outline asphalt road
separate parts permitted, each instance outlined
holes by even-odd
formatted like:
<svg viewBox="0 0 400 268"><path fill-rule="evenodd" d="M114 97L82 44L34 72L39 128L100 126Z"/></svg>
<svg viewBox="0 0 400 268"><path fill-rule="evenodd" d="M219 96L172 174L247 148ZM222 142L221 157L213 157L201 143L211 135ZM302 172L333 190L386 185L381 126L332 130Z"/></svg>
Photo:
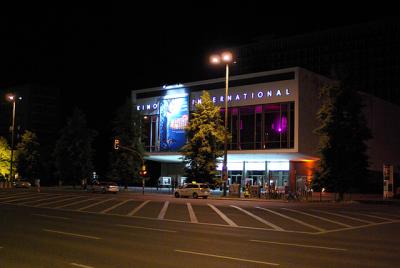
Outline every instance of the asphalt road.
<svg viewBox="0 0 400 268"><path fill-rule="evenodd" d="M338 204L297 203L254 201L177 199L163 195L147 195L120 193L116 195L108 195L79 192L40 192L17 190L0 191L0 267L266 267L270 266L283 267L400 267L400 208L396 206L368 205L354 203Z"/></svg>

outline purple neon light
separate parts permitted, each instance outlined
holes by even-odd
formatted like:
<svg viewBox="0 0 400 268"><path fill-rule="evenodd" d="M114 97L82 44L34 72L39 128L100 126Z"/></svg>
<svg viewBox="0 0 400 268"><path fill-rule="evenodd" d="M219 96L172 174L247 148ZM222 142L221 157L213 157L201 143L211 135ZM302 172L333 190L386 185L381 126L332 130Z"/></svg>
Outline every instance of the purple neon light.
<svg viewBox="0 0 400 268"><path fill-rule="evenodd" d="M286 132L287 126L287 118L284 116L282 116L281 120L277 117L274 122L271 126L272 129L279 133Z"/></svg>

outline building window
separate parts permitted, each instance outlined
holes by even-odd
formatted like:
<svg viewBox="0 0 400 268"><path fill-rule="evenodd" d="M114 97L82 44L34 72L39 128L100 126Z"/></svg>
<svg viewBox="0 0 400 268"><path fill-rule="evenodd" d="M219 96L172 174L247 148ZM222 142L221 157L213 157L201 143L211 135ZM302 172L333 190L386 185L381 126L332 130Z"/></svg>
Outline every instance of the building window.
<svg viewBox="0 0 400 268"><path fill-rule="evenodd" d="M290 102L286 103L278 103L261 105L247 106L228 108L228 127L232 137L228 149L231 150L248 150L271 149L275 149L294 148L294 102ZM221 109L221 114L223 120L224 118L224 109Z"/></svg>

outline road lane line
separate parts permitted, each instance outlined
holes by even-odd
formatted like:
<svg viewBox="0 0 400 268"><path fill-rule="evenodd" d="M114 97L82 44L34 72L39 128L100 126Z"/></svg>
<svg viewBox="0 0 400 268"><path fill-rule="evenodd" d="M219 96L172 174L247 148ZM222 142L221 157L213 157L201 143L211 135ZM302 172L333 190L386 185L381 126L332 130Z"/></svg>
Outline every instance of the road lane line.
<svg viewBox="0 0 400 268"><path fill-rule="evenodd" d="M104 203L108 201L114 200L114 198L110 198L112 199L108 199L97 202L84 207L78 209L77 211L82 211L88 208L90 208L97 205Z"/></svg>
<svg viewBox="0 0 400 268"><path fill-rule="evenodd" d="M56 207L53 208L55 209L63 208L65 207L74 205L86 202L87 201L94 200L98 198L91 198L89 199L79 200L75 202L70 203L61 205Z"/></svg>
<svg viewBox="0 0 400 268"><path fill-rule="evenodd" d="M90 266L76 263L70 263L70 265L83 268L94 268L94 266Z"/></svg>
<svg viewBox="0 0 400 268"><path fill-rule="evenodd" d="M155 231L166 232L173 233L177 233L177 231L164 229L151 228L147 227L138 226L128 225L120 224L116 224L116 226L131 228L138 229L148 230Z"/></svg>
<svg viewBox="0 0 400 268"><path fill-rule="evenodd" d="M309 216L312 217L325 221L329 222L349 228L353 226L346 224L340 222L334 221L330 219L322 217L308 213L295 210L286 208L282 208L282 209L296 213Z"/></svg>
<svg viewBox="0 0 400 268"><path fill-rule="evenodd" d="M74 196L72 197L71 197L59 200L53 201L51 201L43 203L36 205L34 206L37 207L44 207L50 204L52 204L66 201L71 200L77 199L82 197L80 196Z"/></svg>
<svg viewBox="0 0 400 268"><path fill-rule="evenodd" d="M341 212L343 213L347 213L357 215L365 216L369 217L383 220L387 221L391 221L390 222L395 220L396 219L392 219L378 216L374 215L367 214L363 213L349 212Z"/></svg>
<svg viewBox="0 0 400 268"><path fill-rule="evenodd" d="M37 199L36 200L34 199L39 197L37 196L30 196L28 197L18 198L14 198L10 200L3 201L1 202L7 203L11 203L22 204L36 201ZM28 200L30 201L24 202L20 203L22 202L19 202L24 200Z"/></svg>
<svg viewBox="0 0 400 268"><path fill-rule="evenodd" d="M17 198L22 196L26 196L28 194L26 193L14 193L16 194L7 195L4 197L0 197L0 201L5 200L3 199L8 199Z"/></svg>
<svg viewBox="0 0 400 268"><path fill-rule="evenodd" d="M342 251L347 251L347 249L330 247L319 246L307 245L302 244L286 243L270 241L256 240L248 240L252 242L264 243L282 245L293 246L297 247L312 248L329 250Z"/></svg>
<svg viewBox="0 0 400 268"><path fill-rule="evenodd" d="M217 208L211 204L206 204L210 207L229 225L233 227L237 227L239 226L230 219L223 213Z"/></svg>
<svg viewBox="0 0 400 268"><path fill-rule="evenodd" d="M374 222L369 221L360 219L345 215L336 213L329 212L318 210L310 209L315 212L322 213L335 216L341 217L352 220L361 222L369 224L374 223Z"/></svg>
<svg viewBox="0 0 400 268"><path fill-rule="evenodd" d="M385 222L376 223L363 225L359 226L355 226L347 228L343 228L331 230L323 231L325 232L313 233L318 235L323 234L336 232L345 231L359 229L366 228L370 227L383 225L395 223L400 223L400 219L399 221Z"/></svg>
<svg viewBox="0 0 400 268"><path fill-rule="evenodd" d="M247 259L239 258L232 257L219 255L203 253L199 252L188 251L176 249L174 251L176 252L189 254L196 255L212 257L224 259L239 261L244 262L254 263L267 265L274 266L279 266L279 264L275 263L260 261Z"/></svg>
<svg viewBox="0 0 400 268"><path fill-rule="evenodd" d="M190 203L187 203L188 213L189 211L190 221L193 223L198 223L198 220L192 207Z"/></svg>
<svg viewBox="0 0 400 268"><path fill-rule="evenodd" d="M169 201L166 201L158 216L158 220L159 219L161 220L164 219L166 213L169 205Z"/></svg>
<svg viewBox="0 0 400 268"><path fill-rule="evenodd" d="M42 214L33 214L31 215L36 216L48 218L52 218L59 219L70 220L71 218L66 217L54 216Z"/></svg>
<svg viewBox="0 0 400 268"><path fill-rule="evenodd" d="M295 218L293 218L275 211L268 209L260 207L256 207L256 208L267 211L274 214L290 220L300 224L307 227L320 231L325 231L325 229L312 225L302 221Z"/></svg>
<svg viewBox="0 0 400 268"><path fill-rule="evenodd" d="M48 196L44 198L35 199L20 203L16 203L19 205L23 205L23 206L32 202L33 202L33 203L42 201L46 200L59 198L62 195L58 195L53 197L52 196L51 194L50 196ZM28 198L24 198L27 199L32 199L32 197ZM37 196L40 197L44 197L42 196Z"/></svg>
<svg viewBox="0 0 400 268"><path fill-rule="evenodd" d="M276 230L279 231L284 231L284 229L262 218L256 215L241 208L234 205L230 205L230 206L239 210L255 219L264 224L271 227Z"/></svg>
<svg viewBox="0 0 400 268"><path fill-rule="evenodd" d="M99 212L103 214L108 212L109 211L110 211L128 202L129 201L131 200L129 199L127 200L125 200L119 203L118 203L115 205L103 210L104 211Z"/></svg>
<svg viewBox="0 0 400 268"><path fill-rule="evenodd" d="M42 229L43 231L53 233L61 234L71 236L86 238L91 239L98 240L102 239L98 237L85 235L72 233L60 231L48 229Z"/></svg>
<svg viewBox="0 0 400 268"><path fill-rule="evenodd" d="M149 200L145 201L137 207L127 214L127 216L132 216L145 206L145 205L151 201L152 200Z"/></svg>

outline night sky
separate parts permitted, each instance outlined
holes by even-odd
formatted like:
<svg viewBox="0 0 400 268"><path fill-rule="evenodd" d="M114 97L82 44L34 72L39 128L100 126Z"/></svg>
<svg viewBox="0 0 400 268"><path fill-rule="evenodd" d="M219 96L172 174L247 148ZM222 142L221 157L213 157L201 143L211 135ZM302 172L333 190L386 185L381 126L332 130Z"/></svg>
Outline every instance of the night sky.
<svg viewBox="0 0 400 268"><path fill-rule="evenodd" d="M33 10L6 12L0 16L0 32L2 39L0 46L0 88L8 88L26 83L32 83L60 88L62 93L62 120L69 116L73 107L79 107L87 116L88 124L99 132L95 145L97 153L96 164L102 165L110 148L110 121L114 116L115 109L128 98L132 89L136 89L220 77L224 72L206 64L211 52L227 47L247 43L256 37L263 35L286 36L338 26L372 20L377 17L342 17L339 21L332 16L309 19L305 17L281 16L266 16L262 9L255 7L249 10L241 8L226 15L210 13L209 8L191 7L197 10L163 12L150 10L115 8L109 6L102 8L79 8L75 9L47 8L39 11Z"/></svg>

